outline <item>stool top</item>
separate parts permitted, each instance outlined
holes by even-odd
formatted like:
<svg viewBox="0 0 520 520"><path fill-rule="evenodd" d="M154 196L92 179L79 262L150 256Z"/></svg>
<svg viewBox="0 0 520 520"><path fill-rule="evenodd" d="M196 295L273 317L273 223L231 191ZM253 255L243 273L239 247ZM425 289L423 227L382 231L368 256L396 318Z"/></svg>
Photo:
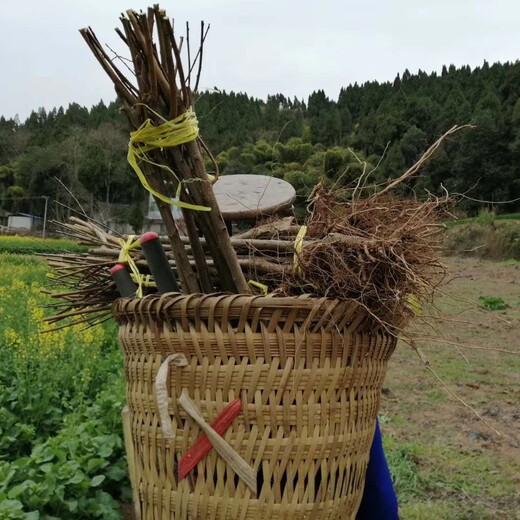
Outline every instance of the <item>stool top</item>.
<svg viewBox="0 0 520 520"><path fill-rule="evenodd" d="M290 207L296 196L295 190L287 181L269 176L249 174L221 175L213 187L216 199L224 219L229 220L251 219L263 215L271 215Z"/></svg>

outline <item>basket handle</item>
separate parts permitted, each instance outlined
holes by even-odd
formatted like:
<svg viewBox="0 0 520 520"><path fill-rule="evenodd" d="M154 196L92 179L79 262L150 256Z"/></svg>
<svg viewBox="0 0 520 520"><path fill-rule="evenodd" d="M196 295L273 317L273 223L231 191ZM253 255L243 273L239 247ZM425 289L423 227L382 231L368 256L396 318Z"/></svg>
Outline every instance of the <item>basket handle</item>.
<svg viewBox="0 0 520 520"><path fill-rule="evenodd" d="M176 353L167 357L161 365L157 374L155 383L156 393L156 398L161 425L164 438L171 442L175 439L168 410L168 395L166 383L170 363L174 363L175 366L183 367L188 365L185 355L181 353Z"/></svg>
<svg viewBox="0 0 520 520"><path fill-rule="evenodd" d="M229 465L235 472L246 484L256 497L257 493L257 487L256 474L252 467L205 421L202 415L193 402L184 391L178 399L178 402L190 416L201 428L205 432L211 443L217 452Z"/></svg>
<svg viewBox="0 0 520 520"><path fill-rule="evenodd" d="M205 420L196 406L184 390L178 400L178 402L186 412L200 427L204 432L217 452L224 460L246 484L256 497L257 495L257 489L256 474L253 468L219 435ZM166 382L170 363L174 363L175 366L184 367L188 364L185 356L181 353L169 355L161 365L157 374L155 383L157 403L161 426L164 438L171 442L175 439L168 410L168 395Z"/></svg>

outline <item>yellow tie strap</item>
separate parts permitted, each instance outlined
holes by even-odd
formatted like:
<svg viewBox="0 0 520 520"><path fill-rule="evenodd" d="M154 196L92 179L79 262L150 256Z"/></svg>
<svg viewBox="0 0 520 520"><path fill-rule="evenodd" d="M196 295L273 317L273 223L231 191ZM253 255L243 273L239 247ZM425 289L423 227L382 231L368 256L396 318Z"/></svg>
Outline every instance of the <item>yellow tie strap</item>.
<svg viewBox="0 0 520 520"><path fill-rule="evenodd" d="M268 286L259 282L252 280L248 280L248 284L259 289L264 296L268 294Z"/></svg>
<svg viewBox="0 0 520 520"><path fill-rule="evenodd" d="M168 165L155 163L148 157L147 153L155 149L178 146L195 140L199 134L198 122L194 110L190 107L181 115L170 121L165 120L160 116L165 122L158 126L154 126L151 120L147 119L139 128L131 133L128 149L127 160L137 175L144 188L157 198L171 205L197 211L211 211L211 208L187 203L180 201L180 197L182 186L185 182L200 181L200 179L191 179L187 181L179 180L172 169ZM176 197L179 200L174 200L160 193L150 185L138 163L145 162L169 172L178 182ZM212 183L212 176L207 177Z"/></svg>
<svg viewBox="0 0 520 520"><path fill-rule="evenodd" d="M294 245L294 249L295 253L293 259L293 267L295 274L302 275L303 273L299 259L299 255L300 255L303 249L303 240L306 234L307 230L307 226L301 226L299 231L296 237Z"/></svg>
<svg viewBox="0 0 520 520"><path fill-rule="evenodd" d="M140 274L140 273L134 260L130 255L130 251L141 246L139 240L135 240L136 236L134 235L129 235L127 239L119 239L121 246L121 248L118 259L118 263L124 264L128 266L131 272L131 277L138 286L136 293L136 298L141 298L143 294L144 276Z"/></svg>
<svg viewBox="0 0 520 520"><path fill-rule="evenodd" d="M414 294L409 294L407 298L407 302L412 310L416 316L421 316L422 314L422 308L421 304Z"/></svg>
<svg viewBox="0 0 520 520"><path fill-rule="evenodd" d="M140 278L136 277L134 273L131 273L131 277L134 282L138 284L140 279L141 280L142 286L145 287L156 288L157 286L155 281L153 281L153 277L149 274L145 275L140 274Z"/></svg>

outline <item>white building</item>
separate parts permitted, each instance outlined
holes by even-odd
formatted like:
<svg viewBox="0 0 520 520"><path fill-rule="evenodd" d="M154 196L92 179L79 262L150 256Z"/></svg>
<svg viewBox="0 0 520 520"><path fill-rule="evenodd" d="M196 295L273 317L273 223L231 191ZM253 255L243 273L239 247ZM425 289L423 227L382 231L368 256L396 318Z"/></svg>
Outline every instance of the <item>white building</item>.
<svg viewBox="0 0 520 520"><path fill-rule="evenodd" d="M42 218L34 215L23 213L16 213L8 216L7 225L8 229L15 229L26 230L30 231L39 230L42 228L43 220Z"/></svg>
<svg viewBox="0 0 520 520"><path fill-rule="evenodd" d="M163 222L157 205L152 195L150 193L148 204L148 209L145 221L145 231L153 231L159 234L164 234L165 230ZM180 208L176 206L172 206L172 214L175 220L179 222L182 221L182 212Z"/></svg>

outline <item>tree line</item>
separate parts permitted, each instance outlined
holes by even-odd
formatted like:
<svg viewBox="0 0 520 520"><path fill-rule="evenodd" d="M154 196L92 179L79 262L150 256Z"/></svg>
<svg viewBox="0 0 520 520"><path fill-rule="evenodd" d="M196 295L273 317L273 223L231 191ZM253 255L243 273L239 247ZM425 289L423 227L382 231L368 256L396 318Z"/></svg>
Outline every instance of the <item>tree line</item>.
<svg viewBox="0 0 520 520"><path fill-rule="evenodd" d="M323 90L314 91L306 100L275 94L262 101L242 93L214 91L199 93L195 103L202 136L215 156L222 174L245 173L275 175L293 183L302 201L318 180L342 185L350 184L365 168L373 170L372 179L381 182L401 174L418 159L423 151L454 124L472 124L475 128L464 131L449 141L408 188L409 194L441 193L444 188L453 193L468 193L461 206L471 215L483 206L478 200L495 202L520 198L520 62L484 64L480 68L444 66L440 74L419 71L413 75L407 70L390 82L371 81L342 88L337 99L330 99ZM107 106L101 102L89 109L75 103L49 111L41 108L24 120L0 118L0 198L7 199L0 205L10 210L20 197L17 209L23 210L22 197L47 195L68 206L73 195L90 209L102 203L129 205L128 218L141 219L145 193L127 163L126 156L129 128L115 100ZM518 211L519 202L497 207L508 211Z"/></svg>

